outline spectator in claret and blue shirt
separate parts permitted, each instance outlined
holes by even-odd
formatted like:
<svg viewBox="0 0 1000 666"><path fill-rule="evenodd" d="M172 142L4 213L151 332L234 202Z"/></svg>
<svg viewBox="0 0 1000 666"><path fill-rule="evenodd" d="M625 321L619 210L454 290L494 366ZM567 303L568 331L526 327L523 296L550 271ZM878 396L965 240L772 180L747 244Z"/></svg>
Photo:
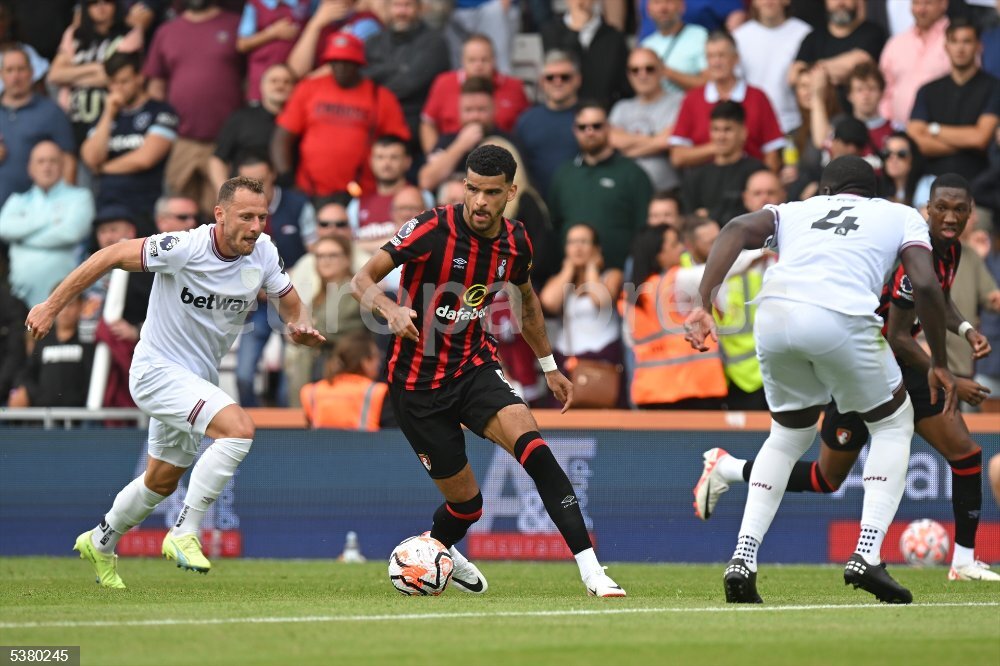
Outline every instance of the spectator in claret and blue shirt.
<svg viewBox="0 0 1000 666"><path fill-rule="evenodd" d="M141 55L133 53L115 53L104 66L110 81L104 111L81 148L81 157L98 178L97 206L117 204L128 206L139 221L137 232L141 237L154 233L152 218L155 201L161 195L166 163L177 136L178 117L171 106L165 102L152 99L144 92Z"/></svg>

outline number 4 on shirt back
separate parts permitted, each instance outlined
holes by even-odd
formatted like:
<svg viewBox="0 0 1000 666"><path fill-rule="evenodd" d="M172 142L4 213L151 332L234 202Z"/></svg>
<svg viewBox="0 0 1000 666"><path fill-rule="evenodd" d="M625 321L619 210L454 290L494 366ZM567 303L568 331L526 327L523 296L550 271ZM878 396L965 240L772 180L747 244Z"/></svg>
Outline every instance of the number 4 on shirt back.
<svg viewBox="0 0 1000 666"><path fill-rule="evenodd" d="M834 221L846 212L852 210L854 207L845 207L836 210L832 210L823 218L813 223L810 228L827 231L833 229L836 235L846 236L851 231L859 228L856 223L857 217L852 216L844 217L840 223Z"/></svg>

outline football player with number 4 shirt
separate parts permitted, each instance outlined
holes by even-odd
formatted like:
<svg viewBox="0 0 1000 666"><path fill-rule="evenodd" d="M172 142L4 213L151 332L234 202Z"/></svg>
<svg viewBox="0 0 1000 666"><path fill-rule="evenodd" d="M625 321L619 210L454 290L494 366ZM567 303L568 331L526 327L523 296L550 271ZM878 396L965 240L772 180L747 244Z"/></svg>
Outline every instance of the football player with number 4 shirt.
<svg viewBox="0 0 1000 666"><path fill-rule="evenodd" d="M859 413L873 437L864 469L864 498L859 541L844 570L844 582L863 589L887 603L910 603L913 595L889 575L881 560L881 546L904 492L915 410L905 389L900 369L881 334L882 321L875 313L885 278L899 257L912 286L916 313L923 325L931 352L927 374L931 405L943 398L944 412L951 417L955 409L955 381L947 366L945 343L945 299L935 273L927 224L913 208L875 198L876 180L873 168L858 156L842 156L827 164L820 179L820 195L803 202L782 204L737 217L724 227L710 254L699 291L704 306L693 311L685 324L692 347L706 351L705 338L716 335L711 300L740 251L768 243L780 253L781 260L767 272L759 296L754 336L772 420L770 433L754 464L737 546L724 574L724 589L728 603L762 603L756 588L757 551L777 511L795 463L813 443L820 414L833 398L841 411Z"/></svg>
<svg viewBox="0 0 1000 666"><path fill-rule="evenodd" d="M903 267L898 265L885 285L877 313L884 321L883 332L897 357L908 393L914 402L915 431L945 457L952 470L952 500L955 522L955 546L948 576L949 580L974 580L1000 582L1000 576L973 556L982 502L982 450L972 439L960 414L953 418L943 413L943 401L932 402L926 376L929 358L914 339L921 329L915 318L912 286ZM950 299L950 292L958 268L962 246L959 239L968 221L973 206L969 182L958 174L949 173L938 177L931 187L928 213L936 274L948 301L947 325L950 330L965 337L976 359L985 357L991 350L988 340L966 321ZM826 408L822 426L820 455L818 461L797 461L793 467L786 491L832 493L843 483L868 440L868 428L857 413L841 413L834 402ZM730 484L749 480L755 462L736 458L720 447L705 451L703 473L694 490L696 515L705 521L710 518L721 495L729 489ZM988 397L989 389L970 379L958 377L955 382L958 398L975 406Z"/></svg>
<svg viewBox="0 0 1000 666"><path fill-rule="evenodd" d="M575 557L589 595L601 597L624 597L626 592L607 575L597 559L574 488L540 433L531 412L510 386L499 367L496 341L485 328L489 308L498 291L508 290L514 303L520 302L522 334L538 357L549 387L567 410L572 402L572 383L559 371L552 356L538 299L529 282L532 247L522 222L502 217L506 205L515 195L514 177L517 165L509 151L491 144L474 149L467 160L464 203L435 208L409 220L357 274L351 285L363 308L382 314L395 336L389 358L390 398L401 429L446 501L435 511L430 535L449 549L454 561L452 580L464 592L483 593L488 588L484 576L454 546L482 515L483 498L467 459L462 425L503 447L517 459L534 482L545 509ZM403 266L398 304L389 299L377 285L396 266Z"/></svg>
<svg viewBox="0 0 1000 666"><path fill-rule="evenodd" d="M56 315L70 301L112 268L156 272L146 317L130 370L130 391L138 407L150 417L147 469L119 492L100 525L78 536L74 548L93 565L99 585L111 588L126 588L117 571L116 544L127 531L142 522L174 489L193 460L204 435L215 440L194 465L183 507L176 523L163 540L162 553L181 568L206 573L212 568L198 540L198 529L205 514L250 450L256 428L247 413L218 386L218 365L239 334L249 310L256 306L259 289L280 300L278 310L294 343L316 346L325 340L309 323L308 314L285 272L276 248L263 231L269 210L261 181L239 176L223 183L214 212L216 223L189 231L169 232L119 243L98 251L62 281L47 300L32 308L25 325L35 340L46 336Z"/></svg>

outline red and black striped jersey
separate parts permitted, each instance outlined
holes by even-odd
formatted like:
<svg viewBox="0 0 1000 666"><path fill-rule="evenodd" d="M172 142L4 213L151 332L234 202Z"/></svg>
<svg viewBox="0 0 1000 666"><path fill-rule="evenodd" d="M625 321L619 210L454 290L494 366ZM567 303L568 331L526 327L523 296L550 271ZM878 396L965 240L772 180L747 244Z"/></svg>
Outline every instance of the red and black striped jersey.
<svg viewBox="0 0 1000 666"><path fill-rule="evenodd" d="M888 315L890 304L906 309L914 309L912 285L901 263L897 263L889 279L884 285L880 300L880 304L876 312L883 320L882 334L887 336L888 326ZM946 297L949 295L958 269L961 255L961 243L955 242L942 252L935 249L933 255L935 271L942 289ZM917 336L922 328L918 320L912 327L912 335Z"/></svg>
<svg viewBox="0 0 1000 666"><path fill-rule="evenodd" d="M403 265L397 302L416 311L415 325L420 334L418 342L397 337L393 340L388 366L390 383L410 389L435 389L473 367L498 360L496 340L487 329L489 308L496 295L509 282L521 286L529 280L533 248L524 226L520 221L503 218L497 238L487 238L475 233L464 220L462 203L431 209L406 222L384 247L396 266Z"/></svg>

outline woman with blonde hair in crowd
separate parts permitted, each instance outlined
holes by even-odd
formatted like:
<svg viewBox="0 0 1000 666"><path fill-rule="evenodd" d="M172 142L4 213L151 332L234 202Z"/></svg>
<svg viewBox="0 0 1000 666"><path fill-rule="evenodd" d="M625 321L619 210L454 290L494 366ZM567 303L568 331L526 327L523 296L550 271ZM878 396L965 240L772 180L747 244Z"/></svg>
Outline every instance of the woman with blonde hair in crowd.
<svg viewBox="0 0 1000 666"><path fill-rule="evenodd" d="M327 344L320 350L295 346L286 347L284 365L286 376L290 406L297 407L302 385L320 377L321 371L319 364L322 352L328 351L344 334L364 328L359 304L350 294L350 281L353 276L351 265L351 243L345 236L331 236L318 239L310 250L315 259L315 270L291 272L290 276L303 301L309 305L312 313L312 324L327 339Z"/></svg>

